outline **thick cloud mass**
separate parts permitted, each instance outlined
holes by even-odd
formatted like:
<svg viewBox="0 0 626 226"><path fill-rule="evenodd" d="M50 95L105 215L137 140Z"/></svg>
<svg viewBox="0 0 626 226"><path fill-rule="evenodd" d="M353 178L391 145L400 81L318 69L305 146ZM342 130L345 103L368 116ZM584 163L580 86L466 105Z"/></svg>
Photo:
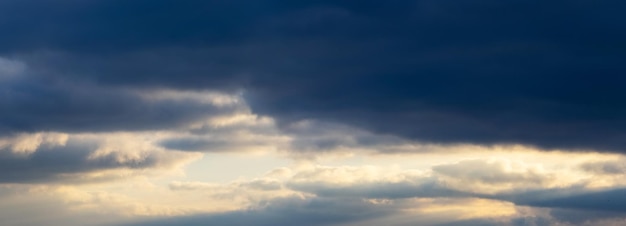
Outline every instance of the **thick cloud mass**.
<svg viewBox="0 0 626 226"><path fill-rule="evenodd" d="M534 4L530 2L453 4L445 2L398 3L379 9L363 4L358 7L349 3L268 4L266 12L249 4L188 3L171 5L164 2L145 3L97 2L75 3L68 7L55 6L34 18L21 18L26 25L45 19L48 24L62 28L43 32L36 26L25 26L10 36L40 34L30 39L18 38L4 42L13 54L47 48L68 53L71 67L55 66L56 70L77 70L78 76L96 76L96 80L117 84L176 86L200 88L229 84L248 87L256 111L273 114L285 119L311 117L347 122L382 132L393 133L432 142L514 143L518 142L556 148L594 148L616 150L623 144L623 99L619 44L623 35L608 6L591 3ZM216 8L243 17L221 20L200 17L206 14L216 18L222 14L209 14ZM29 12L34 7L8 2L15 7ZM134 13L112 13L116 9L124 9ZM159 22L170 13L176 19ZM188 45L197 46L200 50L183 50ZM165 53L181 55L176 57L158 56ZM73 55L90 54L86 60ZM127 53L140 48L144 53ZM133 20L138 30L129 28ZM233 36L229 38L214 38L219 35ZM161 48L184 48L168 51Z"/></svg>
<svg viewBox="0 0 626 226"><path fill-rule="evenodd" d="M625 143L626 121L624 65L626 32L622 10L626 5L620 1L430 1L280 1L258 2L241 0L228 2L216 1L16 1L2 1L0 8L0 29L7 32L0 40L0 52L23 59L35 68L48 72L39 76L96 81L105 85L207 89L246 89L248 98L256 112L273 115L284 121L306 118L314 118L351 124L377 132L393 134L432 143L475 143L480 144L521 143L545 148L590 149L621 151Z"/></svg>
<svg viewBox="0 0 626 226"><path fill-rule="evenodd" d="M3 94L0 98L0 127L0 135L19 132L60 131L68 132L83 131L91 132L124 130L129 131L170 128L182 125L209 115L232 111L233 107L221 108L215 105L189 100L178 101L165 99L161 100L148 100L128 90L106 89L91 85L77 84L64 85L52 84L39 81L20 81L0 84L0 90Z"/></svg>

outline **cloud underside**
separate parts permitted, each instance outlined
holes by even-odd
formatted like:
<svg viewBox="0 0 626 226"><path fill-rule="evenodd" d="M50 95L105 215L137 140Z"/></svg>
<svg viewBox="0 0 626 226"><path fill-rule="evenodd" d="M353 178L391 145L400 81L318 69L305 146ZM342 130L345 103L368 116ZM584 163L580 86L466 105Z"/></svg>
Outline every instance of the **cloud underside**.
<svg viewBox="0 0 626 226"><path fill-rule="evenodd" d="M624 4L616 2L529 1L465 3L446 1L399 1L382 6L372 1L363 2L305 1L294 3L275 1L265 4L237 1L226 3L185 1L174 4L167 1L92 1L88 2L68 1L61 3L22 1L4 1L1 13L3 21L15 21L0 25L8 33L0 41L0 54L24 62L30 68L34 81L2 87L12 94L0 100L3 110L1 131L33 131L45 129L122 130L143 129L176 124L181 120L195 116L198 110L187 104L148 105L118 93L111 94L106 91L112 87L190 89L209 89L234 92L243 90L254 112L272 116L282 122L311 118L343 123L380 133L391 134L428 143L523 144L549 149L593 150L621 152L625 142L624 74L622 42L626 35L618 22L623 16L617 9ZM67 86L81 86L68 81L81 81L97 85L105 91L78 90ZM14 66L7 68L5 74L18 69ZM66 86L56 87L54 80Z"/></svg>
<svg viewBox="0 0 626 226"><path fill-rule="evenodd" d="M290 225L295 224L312 225L380 225L383 221L387 225L594 225L613 225L623 223L626 219L626 210L617 196L624 194L623 189L611 190L592 190L581 184L556 185L552 173L539 174L531 168L506 166L506 162L494 162L474 160L433 167L431 175L413 171L401 171L372 167L336 167L318 166L294 172L286 168L274 170L263 177L248 181L239 181L224 185L196 182L176 182L169 185L173 192L203 194L203 197L217 197L221 199L236 200L246 195L276 193L273 197L254 204L243 210L220 213L162 218L132 223L123 225L204 225L208 224L231 225ZM449 169L464 169L469 174L450 176ZM486 187L501 187L500 191L491 194ZM486 170L494 173L488 178L480 172ZM284 195L287 190L299 194Z"/></svg>

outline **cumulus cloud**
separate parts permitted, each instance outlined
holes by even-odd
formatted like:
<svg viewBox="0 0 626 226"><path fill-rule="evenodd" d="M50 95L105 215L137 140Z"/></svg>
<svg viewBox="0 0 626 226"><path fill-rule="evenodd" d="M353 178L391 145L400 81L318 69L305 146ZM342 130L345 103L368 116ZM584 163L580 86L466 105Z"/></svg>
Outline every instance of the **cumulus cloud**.
<svg viewBox="0 0 626 226"><path fill-rule="evenodd" d="M4 138L0 144L0 168L3 173L0 177L0 183L19 183L84 182L117 179L122 179L132 175L134 171L140 172L145 169L151 169L156 170L177 168L199 157L198 153L185 153L166 151L138 141L139 136L108 134L95 135L91 134L57 134L41 133L37 134L24 134L11 138Z"/></svg>

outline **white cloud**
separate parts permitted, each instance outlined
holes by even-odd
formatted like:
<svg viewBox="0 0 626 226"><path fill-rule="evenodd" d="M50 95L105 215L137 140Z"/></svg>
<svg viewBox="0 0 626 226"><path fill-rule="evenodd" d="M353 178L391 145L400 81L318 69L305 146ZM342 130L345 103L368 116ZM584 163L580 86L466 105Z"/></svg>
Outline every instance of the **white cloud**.
<svg viewBox="0 0 626 226"><path fill-rule="evenodd" d="M64 146L68 139L69 135L65 133L37 133L31 134L24 133L8 137L0 138L0 150L7 149L11 151L16 154L23 155L27 155L31 154L37 150L41 145L50 146Z"/></svg>

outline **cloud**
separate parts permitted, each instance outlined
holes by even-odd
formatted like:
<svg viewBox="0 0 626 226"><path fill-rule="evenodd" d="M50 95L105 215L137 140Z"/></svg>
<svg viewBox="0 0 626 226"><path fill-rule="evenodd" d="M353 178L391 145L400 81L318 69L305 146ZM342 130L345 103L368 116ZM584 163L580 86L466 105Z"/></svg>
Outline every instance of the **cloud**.
<svg viewBox="0 0 626 226"><path fill-rule="evenodd" d="M513 189L521 190L533 188L544 188L553 187L555 182L557 182L557 177L553 173L547 172L539 167L535 167L520 162L502 161L492 161L480 159L467 160L452 164L434 166L432 170L450 185L458 188L473 189L484 192L492 192L505 191Z"/></svg>
<svg viewBox="0 0 626 226"><path fill-rule="evenodd" d="M0 135L19 133L28 133L45 131L68 132L94 132L151 130L176 128L206 117L236 111L240 104L209 103L205 101L191 98L182 98L174 99L157 96L145 98L141 90L135 90L108 88L97 86L93 84L85 84L63 81L47 81L30 77L26 77L18 80L0 84L0 92L4 93L0 101L0 108L4 109L0 114ZM207 93L205 98L211 98L211 93ZM216 101L221 97L215 97Z"/></svg>
<svg viewBox="0 0 626 226"><path fill-rule="evenodd" d="M22 226L40 226L53 224L58 225L85 225L94 226L115 225L121 222L151 217L157 217L174 216L195 213L193 208L174 206L166 193L160 193L145 185L145 181L135 180L124 183L128 188L137 192L136 194L122 193L111 188L119 187L119 184L93 184L89 186L79 185L56 185L48 184L44 185L28 184L0 184L0 210L0 216L3 220L3 224ZM153 198L150 200L141 199L142 195L148 193L155 195L162 195L159 200L167 199L161 203Z"/></svg>
<svg viewBox="0 0 626 226"><path fill-rule="evenodd" d="M613 175L618 175L618 176L623 174L626 173L626 163L625 165L621 159L620 160L606 161L592 162L584 164L580 167L584 170L588 172L596 174Z"/></svg>
<svg viewBox="0 0 626 226"><path fill-rule="evenodd" d="M557 221L563 222L563 224L580 225L618 225L623 224L626 220L626 216L623 214L625 213L600 211L575 209L564 209L556 208L550 210L550 215Z"/></svg>
<svg viewBox="0 0 626 226"><path fill-rule="evenodd" d="M158 141L158 145L164 148L172 150L215 153L224 152L266 152L276 152L280 150L285 150L294 138L278 130L272 118L252 114L247 108L236 112L210 117L190 123L187 127L182 129L179 133L168 137ZM244 102L241 107L247 107Z"/></svg>
<svg viewBox="0 0 626 226"><path fill-rule="evenodd" d="M346 226L359 225L373 226L382 224L399 226L420 224L421 225L438 225L443 222L449 222L461 219L467 219L471 214L478 213L477 209L483 209L493 205L495 211L483 212L481 216L472 217L481 217L504 218L500 221L505 221L511 215L515 216L515 210L501 203L481 200L411 200L404 202L377 202L373 200L365 200L349 198L303 198L295 196L270 200L260 205L245 210L222 213L164 218L125 224L121 225L145 226L168 225L252 225L308 225L312 226L333 225L342 225Z"/></svg>
<svg viewBox="0 0 626 226"><path fill-rule="evenodd" d="M0 57L0 78L1 80L8 79L12 78L21 74L26 70L26 65L22 62L15 60L8 59Z"/></svg>
<svg viewBox="0 0 626 226"><path fill-rule="evenodd" d="M585 193L591 189L578 181L567 183L567 181L558 181L553 172L532 171L530 166L519 165L506 169L502 166L507 162L483 161L474 160L465 162L435 166L429 171L423 171L390 167L368 166L326 166L316 165L293 169L277 169L281 174L269 173L262 177L251 180L237 181L224 186L219 184L199 182L172 182L169 187L174 191L202 191L230 198L236 197L240 194L254 194L254 190L259 191L275 192L277 194L306 194L324 198L340 198L371 199L393 201L417 198L448 198L453 199L476 198L496 200L524 205L534 205L531 203ZM446 172L447 174L439 172L444 168L451 168L474 163L484 164L489 170L467 174ZM248 200L260 200L252 197Z"/></svg>
<svg viewBox="0 0 626 226"><path fill-rule="evenodd" d="M297 3L278 1L262 5L244 0L226 3L187 1L171 4L166 1L92 1L88 2L70 1L59 4L6 1L2 3L2 19L13 23L0 25L9 35L2 37L0 51L25 62L35 71L46 72L39 77L96 82L104 86L144 87L182 89L246 90L245 96L256 113L273 116L283 123L309 118L346 124L383 134L391 134L427 143L481 144L525 144L547 149L599 150L621 152L624 145L623 102L626 98L623 87L622 41L626 35L617 23L623 15L615 10L623 3L522 1L504 2L458 3L450 1L400 1L383 5L373 2L302 1ZM132 112L126 114L139 115L144 112Z"/></svg>
<svg viewBox="0 0 626 226"><path fill-rule="evenodd" d="M310 193L314 194L321 197L350 197L370 199L398 199L418 197L458 197L469 196L469 194L456 190L447 187L435 178L428 177L422 173L409 171L403 172L384 172L384 169L373 167L324 167L320 166L308 170L304 170L296 173L286 182L286 186L293 190Z"/></svg>
<svg viewBox="0 0 626 226"><path fill-rule="evenodd" d="M136 174L148 169L156 171L177 168L200 157L198 153L186 153L166 151L153 147L149 144L137 142L138 136L129 136L110 134L89 135L73 134L44 134L24 134L11 138L5 138L0 144L0 170L4 173L0 177L0 183L66 183L95 182L105 180L131 178L134 172Z"/></svg>
<svg viewBox="0 0 626 226"><path fill-rule="evenodd" d="M591 192L587 192L583 194L579 194L560 198L550 199L538 201L530 204L535 206L559 208L574 209L578 209L595 211L626 212L626 206L623 199L626 190L622 189L614 189L614 190Z"/></svg>
<svg viewBox="0 0 626 226"><path fill-rule="evenodd" d="M350 199L339 200L315 198L310 199L295 197L270 200L266 205L255 209L218 214L206 215L202 215L156 220L124 225L142 226L173 225L230 225L234 226L239 225L305 225L309 226L324 225L336 225L342 223L356 221L361 221L390 214L393 209L377 208L373 204L358 200Z"/></svg>
<svg viewBox="0 0 626 226"><path fill-rule="evenodd" d="M555 208L569 208L548 206L544 209L534 210L535 206L544 207L543 203L588 193L591 188L575 184L564 187L559 183L536 183L538 178L549 180L560 180L552 176L554 171L542 171L532 164L525 165L510 161L489 159L482 161L472 160L435 165L431 169L418 170L393 167L371 166L344 166L300 165L272 170L257 178L240 178L227 183L175 180L163 191L153 185L137 190L137 185L127 185L132 192L127 195L134 200L118 199L116 195L84 194L88 187L65 193L73 197L70 206L84 208L90 212L102 207L111 208L117 206L134 211L131 217L122 219L116 222L131 222L123 225L202 225L206 224L237 225L253 224L260 225L291 225L297 222L306 222L312 225L380 225L382 221L388 225L413 225L417 222L424 225L453 225L457 224L498 225L558 224L567 225L579 225L574 222L586 222L590 225L619 219L619 215L612 215L603 210L596 210L597 214L577 214L578 218L562 216L557 217L549 214ZM86 157L131 164L133 168L141 155L128 150L110 157L110 152L125 143L118 137L102 144L104 147ZM499 179L486 179L475 174L457 174L444 169L466 166L469 170L488 168L484 173L496 175ZM135 149L143 147L131 141L126 148ZM510 183L518 183L527 186L501 187ZM146 138L132 136L128 133L129 138L142 141ZM112 202L106 201L104 197L113 197ZM117 189L123 185L109 184ZM508 180L518 176L525 179ZM148 206L134 206L138 202ZM163 210L157 203L168 207ZM156 196L161 197L158 201L152 199ZM578 166L577 162L572 162L572 166ZM111 210L113 215L121 213Z"/></svg>
<svg viewBox="0 0 626 226"><path fill-rule="evenodd" d="M244 182L236 182L231 185L238 187L245 188L249 189L267 191L279 190L282 189L282 185L279 181L275 180L267 179L255 179L255 180ZM174 182L169 185L169 189L176 190L200 190L213 189L221 186L218 184L214 184L198 182Z"/></svg>
<svg viewBox="0 0 626 226"><path fill-rule="evenodd" d="M493 153L515 146L521 149L625 153L626 138L625 45L623 2L525 0L464 2L446 0L398 1L383 4L378 1L272 0L262 3L247 0L217 1L111 0L63 1L0 0L0 50L0 185L72 184L88 190L96 182L172 172L207 153L269 153L296 159L294 169L276 175L221 184L201 181L206 175L177 178L162 192L208 203L225 212L163 219L145 224L316 225L359 225L364 220L375 226L386 220L398 225L414 223L415 217L432 217L419 222L472 224L620 224L624 208L621 204L624 166L617 159L601 158L544 167L529 160L474 159L475 150ZM401 157L427 153L455 154L468 151L463 160L442 155L432 161L415 161L408 170L381 166L305 165L330 156L363 154L375 159L389 152ZM89 193L72 201L82 207L117 197ZM522 214L521 206L554 210L554 215ZM345 162L373 161L353 158ZM160 176L154 181L171 181ZM64 195L84 193L72 190Z"/></svg>

